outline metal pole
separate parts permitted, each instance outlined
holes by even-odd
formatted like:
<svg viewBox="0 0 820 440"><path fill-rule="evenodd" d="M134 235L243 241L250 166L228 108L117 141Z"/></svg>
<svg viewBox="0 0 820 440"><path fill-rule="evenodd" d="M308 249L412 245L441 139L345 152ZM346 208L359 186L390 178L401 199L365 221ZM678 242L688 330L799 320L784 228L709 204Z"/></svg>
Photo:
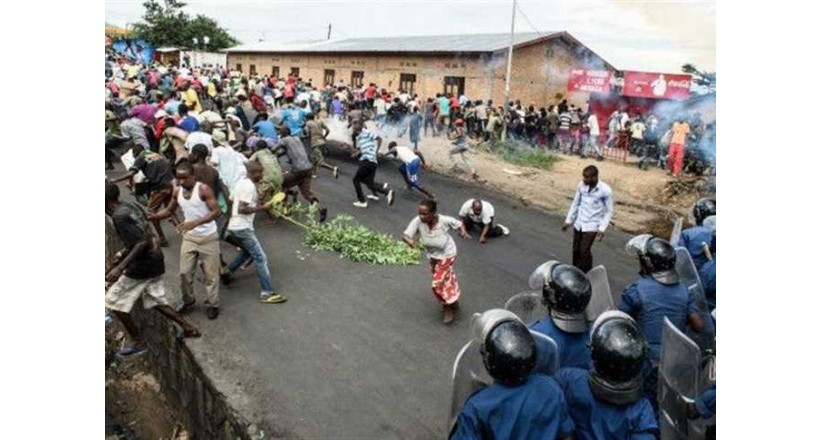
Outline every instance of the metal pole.
<svg viewBox="0 0 820 440"><path fill-rule="evenodd" d="M508 51L505 83L504 104L505 114L503 118L503 125L501 137L501 141L506 141L507 125L507 115L510 115L509 101L511 73L511 64L513 52L514 34L514 29L516 5L516 0L513 0L513 4L511 26L510 42Z"/></svg>
<svg viewBox="0 0 820 440"><path fill-rule="evenodd" d="M332 23L330 23L328 24L328 28L327 39L329 40L331 36L331 29Z"/></svg>

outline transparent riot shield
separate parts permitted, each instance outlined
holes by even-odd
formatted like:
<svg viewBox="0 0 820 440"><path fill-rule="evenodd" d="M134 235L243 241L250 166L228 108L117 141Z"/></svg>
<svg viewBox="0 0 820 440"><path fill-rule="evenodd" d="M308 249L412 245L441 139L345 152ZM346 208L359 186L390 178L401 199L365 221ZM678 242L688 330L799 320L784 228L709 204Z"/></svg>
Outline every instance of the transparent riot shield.
<svg viewBox="0 0 820 440"><path fill-rule="evenodd" d="M660 360L658 368L658 397L661 440L682 440L691 438L695 433L687 416L687 406L695 401L701 391L700 386L701 364L701 351L698 345L672 324L668 319L664 317L664 322Z"/></svg>
<svg viewBox="0 0 820 440"><path fill-rule="evenodd" d="M590 270L587 274L591 284L592 290L592 295L589 303L585 311L586 320L593 323L603 312L615 309L615 302L611 292L606 269L603 265L599 265Z"/></svg>
<svg viewBox="0 0 820 440"><path fill-rule="evenodd" d="M452 389L450 413L448 423L448 432L452 432L458 417L465 402L475 392L493 383L493 379L489 375L484 367L479 345L476 341L472 340L462 347L455 360L452 373L452 381L453 385Z"/></svg>
<svg viewBox="0 0 820 440"><path fill-rule="evenodd" d="M677 247L679 242L682 231L683 221L683 217L678 217L674 223L669 242L673 247Z"/></svg>
<svg viewBox="0 0 820 440"><path fill-rule="evenodd" d="M517 294L510 298L505 304L504 308L518 316L528 327L540 319L549 314L549 308L543 302L541 291L526 291Z"/></svg>
<svg viewBox="0 0 820 440"><path fill-rule="evenodd" d="M690 335L704 351L713 348L714 344L714 339L716 331L711 316L708 303L695 265L687 249L682 247L676 247L676 269L680 278L680 282L685 286L694 298L698 313L704 325L703 331L699 334L691 331Z"/></svg>
<svg viewBox="0 0 820 440"><path fill-rule="evenodd" d="M534 374L554 375L557 370L560 366L559 364L558 349L556 342L550 337L539 332L530 330L530 332L533 336L536 344L536 350L537 356L536 365L533 371Z"/></svg>

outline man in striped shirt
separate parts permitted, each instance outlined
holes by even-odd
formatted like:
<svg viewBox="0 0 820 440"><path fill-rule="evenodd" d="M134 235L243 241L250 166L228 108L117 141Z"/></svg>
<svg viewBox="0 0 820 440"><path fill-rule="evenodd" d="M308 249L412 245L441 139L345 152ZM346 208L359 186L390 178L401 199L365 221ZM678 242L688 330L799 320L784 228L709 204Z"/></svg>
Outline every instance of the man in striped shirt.
<svg viewBox="0 0 820 440"><path fill-rule="evenodd" d="M559 147L561 152L566 153L570 153L572 139L570 130L572 121L572 117L568 110L563 111L565 112L560 113L559 118L558 136L559 142Z"/></svg>
<svg viewBox="0 0 820 440"><path fill-rule="evenodd" d="M357 194L357 202L353 202L355 207L366 208L368 204L367 199L378 201L379 197L375 194L379 193L387 195L388 205L392 205L394 197L393 190L388 190L388 183L379 184L375 182L375 177L378 165L377 156L377 152L383 139L366 127L362 127L360 123L353 126L360 129L354 135L354 152L352 157L358 157L359 161L359 167L356 174L353 179L354 186ZM368 195L366 199L361 187L362 182L371 190L372 194Z"/></svg>
<svg viewBox="0 0 820 440"><path fill-rule="evenodd" d="M594 266L591 251L592 244L596 238L601 241L613 215L613 201L611 188L606 184L598 180L598 168L591 165L583 169L583 181L578 184L575 196L564 223L561 229L565 231L572 225L574 229L573 244L573 265L586 273Z"/></svg>

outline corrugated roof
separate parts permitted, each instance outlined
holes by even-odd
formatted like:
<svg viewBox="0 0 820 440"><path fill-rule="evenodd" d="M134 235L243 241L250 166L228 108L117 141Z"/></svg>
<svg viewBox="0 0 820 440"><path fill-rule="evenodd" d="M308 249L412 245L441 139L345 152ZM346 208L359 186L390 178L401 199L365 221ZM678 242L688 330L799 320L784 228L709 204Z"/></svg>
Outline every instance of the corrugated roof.
<svg viewBox="0 0 820 440"><path fill-rule="evenodd" d="M492 52L506 48L509 44L510 36L507 32L497 34L475 34L367 38L356 38L337 40L325 40L285 43L264 42L238 46L223 50L227 52L381 52ZM550 38L562 32L543 32L539 33L532 32L514 34L514 45L518 45L542 38Z"/></svg>

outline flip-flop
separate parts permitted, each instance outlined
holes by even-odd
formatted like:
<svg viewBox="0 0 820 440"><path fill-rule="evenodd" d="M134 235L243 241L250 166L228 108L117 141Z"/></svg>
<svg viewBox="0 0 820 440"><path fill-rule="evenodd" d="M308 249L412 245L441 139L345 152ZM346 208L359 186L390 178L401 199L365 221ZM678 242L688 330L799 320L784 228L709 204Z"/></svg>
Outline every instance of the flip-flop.
<svg viewBox="0 0 820 440"><path fill-rule="evenodd" d="M123 349L117 352L117 356L124 357L132 357L140 355L146 353L148 350L147 346L139 347L134 346L130 346Z"/></svg>

